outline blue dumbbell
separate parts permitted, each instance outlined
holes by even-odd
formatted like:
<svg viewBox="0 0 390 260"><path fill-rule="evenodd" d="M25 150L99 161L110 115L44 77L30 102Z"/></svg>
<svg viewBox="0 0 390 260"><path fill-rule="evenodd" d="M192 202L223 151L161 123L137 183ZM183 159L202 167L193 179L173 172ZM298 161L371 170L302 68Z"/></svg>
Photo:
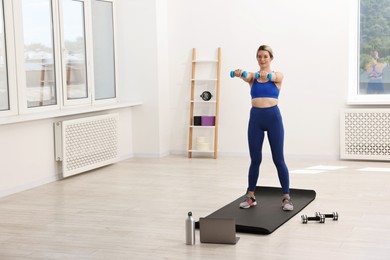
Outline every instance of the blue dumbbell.
<svg viewBox="0 0 390 260"><path fill-rule="evenodd" d="M246 71L243 71L241 74L242 77L246 78L247 76L248 75ZM233 74L235 74L234 71L230 71L230 77L233 78L236 76Z"/></svg>
<svg viewBox="0 0 390 260"><path fill-rule="evenodd" d="M272 74L270 73L268 73L267 76L268 79L271 80L272 80ZM255 76L256 79L260 78L260 75L258 71L257 73L256 71Z"/></svg>

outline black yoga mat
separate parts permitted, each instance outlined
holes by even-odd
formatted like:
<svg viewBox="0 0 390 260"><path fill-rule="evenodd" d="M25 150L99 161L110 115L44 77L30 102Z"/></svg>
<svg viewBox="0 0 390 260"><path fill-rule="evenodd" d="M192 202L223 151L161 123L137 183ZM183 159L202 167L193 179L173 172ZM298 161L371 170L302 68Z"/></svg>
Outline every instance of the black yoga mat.
<svg viewBox="0 0 390 260"><path fill-rule="evenodd" d="M316 198L316 193L314 190L294 189L290 189L290 195L292 199L294 207L294 211L283 211L281 205L282 201L281 188L273 187L257 186L255 193L257 205L248 209L243 209L239 208L239 204L244 200L245 195L242 196L206 217L209 218L234 218L236 221L236 232L260 234L270 234L298 213ZM196 228L199 228L199 222L196 223Z"/></svg>

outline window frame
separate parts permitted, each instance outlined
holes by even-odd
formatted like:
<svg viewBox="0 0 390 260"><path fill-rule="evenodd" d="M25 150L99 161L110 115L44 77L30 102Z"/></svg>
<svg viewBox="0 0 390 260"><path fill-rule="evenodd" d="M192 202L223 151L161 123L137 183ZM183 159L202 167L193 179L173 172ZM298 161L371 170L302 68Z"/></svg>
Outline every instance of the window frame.
<svg viewBox="0 0 390 260"><path fill-rule="evenodd" d="M109 104L115 102L117 102L118 98L118 89L119 91L118 84L118 77L117 73L118 63L117 65L118 60L117 58L116 51L118 48L117 44L116 31L117 26L116 23L116 15L115 0L90 0L93 1L97 1L108 2L112 4L112 15L113 19L112 23L113 29L112 27L113 33L113 45L114 51L113 49L114 61L114 75L115 97L111 98L102 99L96 100L95 97L96 97L95 92L95 88L92 89L92 93L93 97L92 101L93 103L98 105L103 104ZM93 80L95 79L94 74L94 69L92 69L92 73L91 74L93 78ZM92 65L94 68L94 59L93 61L94 53L92 56ZM91 17L90 23L93 27L93 22ZM92 9L92 5L91 7L91 15L92 17L93 16ZM91 34L93 33L93 29L91 26ZM93 41L93 34L91 38ZM93 46L93 42L92 40L92 44Z"/></svg>
<svg viewBox="0 0 390 260"><path fill-rule="evenodd" d="M16 33L15 36L15 46L17 46L17 49L15 53L16 60L21 62L17 62L17 72L18 92L19 114L27 114L43 112L49 111L56 110L60 109L60 102L61 92L58 88L58 83L60 82L61 76L58 69L60 65L60 58L59 53L60 47L58 43L58 34L59 34L56 17L57 13L57 0L48 0L51 2L52 22L53 44L54 51L53 53L55 61L54 64L56 68L55 70L56 84L56 104L45 106L32 107L28 107L26 80L24 57L24 30L23 25L22 4L22 0L15 0L14 5L15 8L14 13L20 15L14 15L14 24Z"/></svg>
<svg viewBox="0 0 390 260"><path fill-rule="evenodd" d="M61 58L62 62L61 66L62 82L61 80L62 89L61 87L62 95L62 103L64 107L70 106L85 105L92 105L92 90L94 85L93 78L91 75L93 72L93 67L90 65L93 64L93 54L91 32L92 29L90 21L90 12L91 8L88 1L84 0L74 0L72 1L82 2L84 10L83 14L84 21L85 53L86 85L87 97L83 98L75 99L68 99L66 94L67 90L66 77L66 65L64 57L65 53L64 25L64 15L62 3L63 0L59 0L59 26L60 30Z"/></svg>
<svg viewBox="0 0 390 260"><path fill-rule="evenodd" d="M48 119L53 112L57 114L69 110L74 111L92 108L96 105L106 106L109 110L113 104L118 102L119 95L118 88L117 61L116 52L117 48L116 33L116 25L115 0L99 0L112 3L113 46L114 62L114 75L115 97L97 100L95 100L93 34L92 11L91 0L75 0L84 4L84 8L86 67L87 72L86 77L88 89L88 97L81 100L67 100L66 93L66 71L64 67L65 63L63 57L64 52L63 31L63 26L61 0L48 0L51 4L52 25L54 56L55 75L56 81L56 104L44 106L28 107L25 69L24 54L24 40L23 27L22 0L1 0L4 4L4 25L6 45L8 85L9 105L9 110L0 111L0 118L5 118L9 116L19 116L24 117L32 114L36 114L34 117L47 114Z"/></svg>
<svg viewBox="0 0 390 260"><path fill-rule="evenodd" d="M349 44L349 81L348 96L347 105L390 105L390 94L359 94L359 76L360 54L360 0L356 1L350 1L349 28L350 33L349 36L350 43Z"/></svg>
<svg viewBox="0 0 390 260"><path fill-rule="evenodd" d="M18 113L17 83L16 66L16 61L14 57L15 53L15 40L13 21L13 0L2 0L0 4L3 4L4 27L5 41L6 51L5 49L7 64L7 69L8 89L9 109L7 110L0 111L0 116L11 116L19 114Z"/></svg>

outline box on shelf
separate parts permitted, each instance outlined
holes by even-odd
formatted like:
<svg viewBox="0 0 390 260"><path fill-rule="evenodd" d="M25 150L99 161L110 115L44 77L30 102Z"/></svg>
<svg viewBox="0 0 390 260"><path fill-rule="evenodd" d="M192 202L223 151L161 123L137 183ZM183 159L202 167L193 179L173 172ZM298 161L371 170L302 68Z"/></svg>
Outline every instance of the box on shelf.
<svg viewBox="0 0 390 260"><path fill-rule="evenodd" d="M193 121L193 125L196 126L201 126L202 125L201 122L201 116L194 116Z"/></svg>
<svg viewBox="0 0 390 260"><path fill-rule="evenodd" d="M202 116L201 119L201 125L204 126L215 126L215 116Z"/></svg>
<svg viewBox="0 0 390 260"><path fill-rule="evenodd" d="M207 142L205 137L197 137L196 140L196 148L197 150L201 150L205 151L209 150L210 146L211 145Z"/></svg>

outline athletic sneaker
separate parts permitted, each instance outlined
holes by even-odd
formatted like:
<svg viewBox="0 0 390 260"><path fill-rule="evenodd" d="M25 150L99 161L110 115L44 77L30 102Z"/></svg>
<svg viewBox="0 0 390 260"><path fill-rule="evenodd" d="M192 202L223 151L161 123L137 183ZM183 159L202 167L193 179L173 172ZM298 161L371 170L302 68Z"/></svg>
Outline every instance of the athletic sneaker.
<svg viewBox="0 0 390 260"><path fill-rule="evenodd" d="M286 211L291 211L293 210L293 206L291 198L283 198L282 205L283 210Z"/></svg>
<svg viewBox="0 0 390 260"><path fill-rule="evenodd" d="M244 201L239 205L241 209L242 208L246 209L251 207L257 205L257 203L255 199L256 198L251 197L248 193L245 197L245 201Z"/></svg>

